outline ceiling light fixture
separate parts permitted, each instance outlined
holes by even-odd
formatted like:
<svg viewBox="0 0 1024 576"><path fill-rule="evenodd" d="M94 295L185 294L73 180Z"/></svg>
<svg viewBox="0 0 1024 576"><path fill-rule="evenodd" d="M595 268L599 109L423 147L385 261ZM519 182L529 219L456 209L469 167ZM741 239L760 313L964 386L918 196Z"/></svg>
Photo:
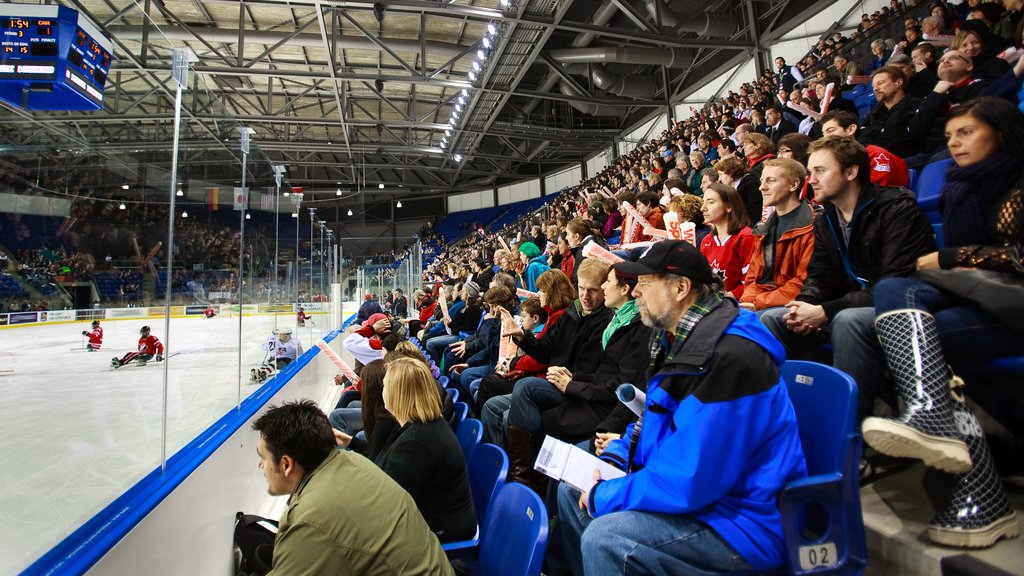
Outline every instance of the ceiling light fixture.
<svg viewBox="0 0 1024 576"><path fill-rule="evenodd" d="M379 189L384 189L385 187L386 186L382 183L378 184L378 186Z"/></svg>
<svg viewBox="0 0 1024 576"><path fill-rule="evenodd" d="M487 35L482 39L482 43L485 48L491 48L492 44L490 39Z"/></svg>
<svg viewBox="0 0 1024 576"><path fill-rule="evenodd" d="M445 131L444 132L446 137L451 136L452 131L451 131L450 127L449 129L445 129Z"/></svg>
<svg viewBox="0 0 1024 576"><path fill-rule="evenodd" d="M488 32L492 35L495 35L497 32L497 28L495 24L493 23L489 23L487 28Z"/></svg>
<svg viewBox="0 0 1024 576"><path fill-rule="evenodd" d="M119 206L119 209L122 210L126 210L126 205L123 203L122 202Z"/></svg>
<svg viewBox="0 0 1024 576"><path fill-rule="evenodd" d="M477 54L478 60L482 61L486 60L487 55L484 49L478 49Z"/></svg>
<svg viewBox="0 0 1024 576"><path fill-rule="evenodd" d="M188 213L187 211L183 211L182 216L182 218L188 218Z"/></svg>
<svg viewBox="0 0 1024 576"><path fill-rule="evenodd" d="M469 93L467 89L466 88L462 88L461 91L462 96L467 97L468 97Z"/></svg>
<svg viewBox="0 0 1024 576"><path fill-rule="evenodd" d="M348 209L347 214L347 216L353 216L353 211L350 209Z"/></svg>
<svg viewBox="0 0 1024 576"><path fill-rule="evenodd" d="M396 205L396 208L402 208L403 206L401 201L399 200Z"/></svg>
<svg viewBox="0 0 1024 576"><path fill-rule="evenodd" d="M468 79L469 77L470 81L475 81L477 76L475 71L471 70L468 74ZM476 63L475 61L474 64Z"/></svg>
<svg viewBox="0 0 1024 576"><path fill-rule="evenodd" d="M342 191L339 187L336 191L336 196L340 196L342 195Z"/></svg>
<svg viewBox="0 0 1024 576"><path fill-rule="evenodd" d="M246 220L250 220L251 218L251 217L250 213L246 213L245 218Z"/></svg>
<svg viewBox="0 0 1024 576"><path fill-rule="evenodd" d="M123 183L121 187L123 190L127 190L129 189L129 185L126 183L124 185Z"/></svg>
<svg viewBox="0 0 1024 576"><path fill-rule="evenodd" d="M460 163L462 162L463 158L463 156L459 154L455 154L453 158L454 158L455 162Z"/></svg>
<svg viewBox="0 0 1024 576"><path fill-rule="evenodd" d="M479 62L475 61L472 63L472 67L473 71L477 71L478 73L481 69L481 66Z"/></svg>
<svg viewBox="0 0 1024 576"><path fill-rule="evenodd" d="M180 197L184 196L183 190L180 188L179 188L176 193L176 196Z"/></svg>

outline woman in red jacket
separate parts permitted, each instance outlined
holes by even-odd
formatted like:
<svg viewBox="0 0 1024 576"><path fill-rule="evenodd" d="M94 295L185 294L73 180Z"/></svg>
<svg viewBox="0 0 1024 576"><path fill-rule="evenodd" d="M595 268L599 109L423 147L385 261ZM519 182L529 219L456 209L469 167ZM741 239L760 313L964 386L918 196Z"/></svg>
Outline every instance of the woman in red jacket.
<svg viewBox="0 0 1024 576"><path fill-rule="evenodd" d="M713 228L713 233L707 235L701 243L700 250L708 260L714 272L723 276L726 292L739 301L743 293L744 281L749 265L754 245L754 241L743 201L735 189L725 184L715 183L705 190L702 208L705 223Z"/></svg>

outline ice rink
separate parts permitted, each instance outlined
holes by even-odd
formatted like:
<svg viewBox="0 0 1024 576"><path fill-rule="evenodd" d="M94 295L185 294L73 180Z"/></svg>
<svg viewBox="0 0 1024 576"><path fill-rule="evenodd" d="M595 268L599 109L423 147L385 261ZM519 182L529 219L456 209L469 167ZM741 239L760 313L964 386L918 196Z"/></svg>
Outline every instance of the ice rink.
<svg viewBox="0 0 1024 576"><path fill-rule="evenodd" d="M156 336L164 341L164 319L102 320L105 335L102 352L85 352L81 332L89 328L89 322L33 325L0 330L0 405L5 413L0 420L0 511L0 574L18 573L160 464L163 364L152 362L143 367L127 366L114 371L109 360L136 349L140 327L148 324ZM168 457L235 406L238 399L238 317L173 318L167 347L169 367L167 407ZM244 317L242 325L242 399L259 387L249 383L249 368L258 365L266 354L258 348L276 326L295 327L295 318L290 314ZM324 313L294 332L306 351L328 331L328 316ZM346 306L345 316L356 311Z"/></svg>

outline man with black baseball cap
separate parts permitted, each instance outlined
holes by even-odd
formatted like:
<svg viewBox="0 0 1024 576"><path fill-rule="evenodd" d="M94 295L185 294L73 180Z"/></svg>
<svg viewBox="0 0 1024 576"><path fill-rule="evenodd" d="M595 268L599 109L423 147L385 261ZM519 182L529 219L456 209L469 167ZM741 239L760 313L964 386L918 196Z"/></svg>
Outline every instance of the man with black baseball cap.
<svg viewBox="0 0 1024 576"><path fill-rule="evenodd" d="M639 277L634 292L644 324L657 330L650 349L651 361L645 409L638 422L629 426L621 439L611 441L599 457L626 472L624 477L603 480L595 469L593 486L582 494L563 483L558 489L559 529L569 565L575 574L621 574L627 565L632 573L681 573L769 569L782 565L785 559L781 520L775 497L785 483L807 475L794 412L778 369L784 361L784 350L751 312L740 310L734 300L725 298L722 283L701 253L688 242L669 240L652 245L637 261L614 264L615 273Z"/></svg>

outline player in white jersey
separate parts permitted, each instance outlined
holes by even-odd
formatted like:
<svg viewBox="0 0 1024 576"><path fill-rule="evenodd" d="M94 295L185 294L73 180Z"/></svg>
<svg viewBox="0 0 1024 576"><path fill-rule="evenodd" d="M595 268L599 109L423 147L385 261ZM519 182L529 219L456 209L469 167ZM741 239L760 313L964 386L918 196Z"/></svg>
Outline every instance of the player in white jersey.
<svg viewBox="0 0 1024 576"><path fill-rule="evenodd" d="M276 333L271 335L261 347L261 349L271 353L276 365L276 369L280 370L296 359L304 352L301 343L296 339L292 338L292 328L281 328Z"/></svg>

